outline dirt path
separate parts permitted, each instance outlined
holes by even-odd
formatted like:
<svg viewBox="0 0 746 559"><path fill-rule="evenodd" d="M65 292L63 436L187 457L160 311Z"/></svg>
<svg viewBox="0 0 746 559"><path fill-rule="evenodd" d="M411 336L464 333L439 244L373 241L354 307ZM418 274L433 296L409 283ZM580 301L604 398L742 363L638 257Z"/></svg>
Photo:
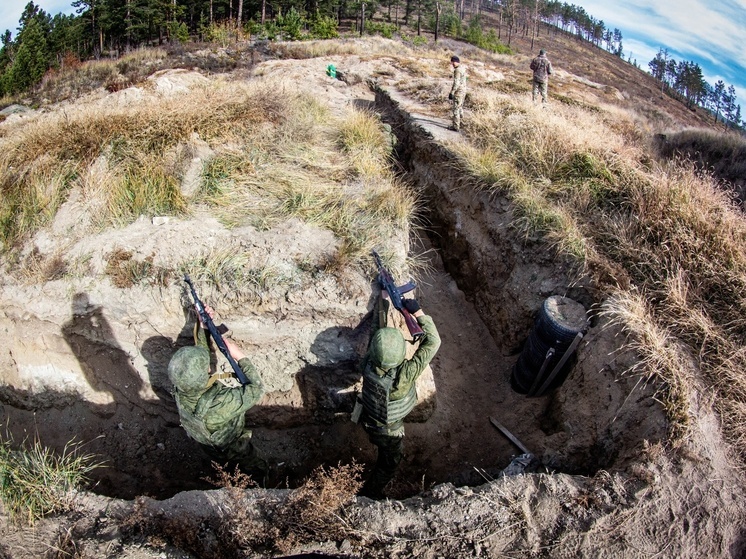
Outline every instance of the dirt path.
<svg viewBox="0 0 746 559"><path fill-rule="evenodd" d="M510 369L517 356L505 356L496 344L472 304L468 302L454 281L445 271L437 253L429 251L433 271L422 280L420 297L424 310L432 315L442 337L442 345L433 366L437 391L437 408L427 423L407 425L407 458L399 478L420 480L424 475L426 481L452 481L456 483L479 483L485 481L474 468L480 468L495 476L519 451L489 423L489 415L497 417L534 452L539 452L538 442L541 437L536 419L544 409L546 399L528 399L512 391L509 382Z"/></svg>

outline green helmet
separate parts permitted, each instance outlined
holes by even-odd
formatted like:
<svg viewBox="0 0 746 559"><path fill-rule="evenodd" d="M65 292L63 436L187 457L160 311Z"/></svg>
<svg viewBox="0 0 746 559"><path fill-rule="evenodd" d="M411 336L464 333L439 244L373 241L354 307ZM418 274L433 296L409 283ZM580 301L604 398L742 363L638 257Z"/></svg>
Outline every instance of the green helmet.
<svg viewBox="0 0 746 559"><path fill-rule="evenodd" d="M210 361L208 349L193 346L181 347L174 355L169 362L168 369L168 374L169 378L175 387L180 391L185 392L197 390L204 388L208 382Z"/></svg>
<svg viewBox="0 0 746 559"><path fill-rule="evenodd" d="M399 330L395 328L386 327L378 330L374 335L371 341L369 352L371 360L377 367L383 370L388 370L397 366L404 360L406 353L406 344L403 336Z"/></svg>

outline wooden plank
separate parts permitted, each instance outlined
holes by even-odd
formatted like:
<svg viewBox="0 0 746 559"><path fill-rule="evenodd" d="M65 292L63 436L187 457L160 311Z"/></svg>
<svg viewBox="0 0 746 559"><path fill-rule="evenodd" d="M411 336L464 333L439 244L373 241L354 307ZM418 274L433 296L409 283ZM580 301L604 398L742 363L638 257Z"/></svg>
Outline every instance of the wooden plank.
<svg viewBox="0 0 746 559"><path fill-rule="evenodd" d="M499 430L525 454L529 454L531 453L526 446L521 443L511 432L494 418L493 417L489 417L490 422Z"/></svg>

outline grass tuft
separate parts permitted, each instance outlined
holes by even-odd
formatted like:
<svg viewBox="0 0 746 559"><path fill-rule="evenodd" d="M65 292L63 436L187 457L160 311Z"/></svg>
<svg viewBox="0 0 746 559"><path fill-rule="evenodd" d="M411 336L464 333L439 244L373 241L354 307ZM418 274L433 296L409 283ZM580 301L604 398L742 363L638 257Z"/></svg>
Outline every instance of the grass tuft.
<svg viewBox="0 0 746 559"><path fill-rule="evenodd" d="M16 522L33 525L40 519L46 516L72 510L75 500L76 492L86 483L88 474L102 464L94 462L94 456L80 453L80 443L71 442L66 445L61 455L56 454L36 440L30 445L23 444L19 449L12 449L11 439L0 439L0 498L10 519Z"/></svg>

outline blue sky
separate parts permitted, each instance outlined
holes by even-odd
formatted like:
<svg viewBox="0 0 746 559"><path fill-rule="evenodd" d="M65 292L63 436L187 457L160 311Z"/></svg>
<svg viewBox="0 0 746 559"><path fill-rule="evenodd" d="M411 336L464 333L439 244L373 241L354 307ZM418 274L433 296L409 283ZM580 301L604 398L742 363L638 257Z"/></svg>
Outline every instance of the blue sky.
<svg viewBox="0 0 746 559"><path fill-rule="evenodd" d="M25 7L28 3L28 0L0 0L0 33L4 32L8 28L15 37L17 31L19 19ZM59 13L71 14L76 12L72 5L72 0L34 0L35 5L39 6L46 12L53 16Z"/></svg>
<svg viewBox="0 0 746 559"><path fill-rule="evenodd" d="M746 0L569 0L568 2L583 6L590 15L604 21L607 28L618 28L622 31L625 58L631 53L641 67L647 71L647 64L655 55L660 47L667 47L675 60L692 60L699 63L708 82L713 84L719 79L736 87L738 102L746 110ZM0 32L8 28L15 34L19 19L27 0L0 0ZM72 0L37 0L36 4L52 15L62 12L73 13Z"/></svg>
<svg viewBox="0 0 746 559"><path fill-rule="evenodd" d="M606 28L618 28L622 31L625 60L630 53L643 69L648 70L647 63L654 58L660 47L668 48L671 56L677 61L688 60L697 62L703 70L704 77L711 85L721 78L727 85L735 85L738 103L746 110L746 0L576 0L575 5L581 5L591 16L604 21Z"/></svg>

